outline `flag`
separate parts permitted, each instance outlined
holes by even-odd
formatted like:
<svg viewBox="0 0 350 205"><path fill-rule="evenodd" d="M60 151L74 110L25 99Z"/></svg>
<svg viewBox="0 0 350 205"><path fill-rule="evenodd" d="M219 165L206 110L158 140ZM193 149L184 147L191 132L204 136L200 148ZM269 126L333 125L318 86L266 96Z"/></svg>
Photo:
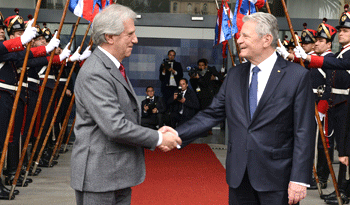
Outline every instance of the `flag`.
<svg viewBox="0 0 350 205"><path fill-rule="evenodd" d="M228 5L227 0L222 0L222 3L220 8L218 11L217 20L215 30L215 40L214 44L217 45L232 38L233 34L234 36L232 21L233 23L233 14Z"/></svg>
<svg viewBox="0 0 350 205"><path fill-rule="evenodd" d="M109 5L113 3L113 0L70 0L69 5L69 10L76 15L76 16L81 17L89 21L93 21L93 18L103 9Z"/></svg>
<svg viewBox="0 0 350 205"><path fill-rule="evenodd" d="M242 20L245 15L249 15L257 12L256 11L255 4L258 8L258 9L262 8L265 4L266 0L237 0L236 2L235 11L233 17L233 32L239 34L243 24L243 22ZM238 35L236 35L236 38L238 38Z"/></svg>

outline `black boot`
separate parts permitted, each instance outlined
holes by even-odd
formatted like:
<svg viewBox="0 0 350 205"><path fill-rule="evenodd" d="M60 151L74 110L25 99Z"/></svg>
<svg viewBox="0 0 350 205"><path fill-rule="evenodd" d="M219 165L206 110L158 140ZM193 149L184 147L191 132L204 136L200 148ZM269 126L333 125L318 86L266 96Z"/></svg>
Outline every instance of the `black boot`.
<svg viewBox="0 0 350 205"><path fill-rule="evenodd" d="M6 188L2 183L0 179L0 193L4 192L2 193L8 193L9 194L10 193L10 189ZM16 195L20 194L19 193L19 190L17 190L15 189L13 194ZM7 198L8 200L8 195Z"/></svg>
<svg viewBox="0 0 350 205"><path fill-rule="evenodd" d="M4 170L5 180L5 184L8 185L12 185L12 183L16 173L18 164L19 162L19 144L15 143L9 143L8 146L7 166L7 170L5 172ZM23 179L24 178L20 176L17 181L16 186L22 186ZM33 181L31 179L27 179L23 186L28 186L28 182L29 183Z"/></svg>
<svg viewBox="0 0 350 205"><path fill-rule="evenodd" d="M2 183L0 179L0 200L9 200L9 191L6 191L9 189L5 190L7 189L4 189L4 187L6 188ZM15 194L13 194L11 198L12 201L15 197ZM17 195L19 193L18 191ZM19 190L14 190L17 191Z"/></svg>
<svg viewBox="0 0 350 205"><path fill-rule="evenodd" d="M348 196L346 195L345 194L343 191L340 191L340 195L343 202L343 204L348 204L349 202ZM338 204L338 201L336 196L336 194L334 198L325 199L325 202L328 204Z"/></svg>

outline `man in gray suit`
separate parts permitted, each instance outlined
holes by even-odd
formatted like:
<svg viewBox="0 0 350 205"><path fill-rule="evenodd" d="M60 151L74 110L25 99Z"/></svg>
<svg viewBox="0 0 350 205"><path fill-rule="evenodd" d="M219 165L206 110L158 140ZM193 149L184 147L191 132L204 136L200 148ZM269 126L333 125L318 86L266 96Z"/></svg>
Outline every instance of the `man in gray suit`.
<svg viewBox="0 0 350 205"><path fill-rule="evenodd" d="M131 187L143 183L145 176L144 148L151 149L158 147L165 151L172 149L181 143L181 139L170 132L161 132L140 126L141 118L140 104L129 80L125 75L125 70L121 63L124 58L131 56L132 46L138 42L136 35L134 23L136 15L131 9L117 4L109 6L95 17L92 27L92 36L94 43L98 46L81 68L75 85L76 105L76 117L75 132L76 138L72 152L71 165L72 172L71 179L71 186L76 192L76 204L130 204L131 198Z"/></svg>

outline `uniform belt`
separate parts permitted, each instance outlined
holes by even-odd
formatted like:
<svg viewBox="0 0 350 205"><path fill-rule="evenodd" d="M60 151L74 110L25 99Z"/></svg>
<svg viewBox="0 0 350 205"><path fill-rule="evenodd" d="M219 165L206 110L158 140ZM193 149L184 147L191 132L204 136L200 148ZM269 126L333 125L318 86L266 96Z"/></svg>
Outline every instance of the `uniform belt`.
<svg viewBox="0 0 350 205"><path fill-rule="evenodd" d="M48 79L52 79L55 80L55 75L48 75ZM45 75L39 75L39 78L44 79L45 77Z"/></svg>
<svg viewBox="0 0 350 205"><path fill-rule="evenodd" d="M40 80L32 78L30 78L28 77L27 81L30 82L37 83L35 84L40 84Z"/></svg>
<svg viewBox="0 0 350 205"><path fill-rule="evenodd" d="M350 89L342 89L332 88L331 93L336 94L345 95L349 95L349 91Z"/></svg>
<svg viewBox="0 0 350 205"><path fill-rule="evenodd" d="M60 77L59 82L65 82L69 79L67 78L61 78Z"/></svg>
<svg viewBox="0 0 350 205"><path fill-rule="evenodd" d="M18 87L13 85L10 85L3 83L0 82L0 88L4 88L10 90L17 91Z"/></svg>
<svg viewBox="0 0 350 205"><path fill-rule="evenodd" d="M28 83L22 82L22 87L24 87L28 88Z"/></svg>

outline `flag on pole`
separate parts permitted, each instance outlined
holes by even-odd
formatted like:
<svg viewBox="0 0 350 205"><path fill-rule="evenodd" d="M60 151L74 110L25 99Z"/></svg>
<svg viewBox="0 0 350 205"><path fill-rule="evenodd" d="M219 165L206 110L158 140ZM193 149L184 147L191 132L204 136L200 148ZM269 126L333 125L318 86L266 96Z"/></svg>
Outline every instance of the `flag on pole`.
<svg viewBox="0 0 350 205"><path fill-rule="evenodd" d="M233 28L234 28L232 24L233 20L233 14L229 6L228 5L227 0L222 0L222 3L220 8L218 11L217 20L215 30L215 40L214 45L217 45L232 38L233 35L235 34Z"/></svg>
<svg viewBox="0 0 350 205"><path fill-rule="evenodd" d="M113 0L70 0L69 5L69 10L76 15L76 16L81 17L89 21L93 21L93 18L103 9L109 5L113 3Z"/></svg>
<svg viewBox="0 0 350 205"><path fill-rule="evenodd" d="M242 20L245 15L249 15L255 13L256 13L256 11L255 4L258 8L258 9L262 8L265 4L266 0L237 0L233 17L233 32L239 34L243 24L243 22ZM238 38L238 35L236 35L236 38Z"/></svg>

